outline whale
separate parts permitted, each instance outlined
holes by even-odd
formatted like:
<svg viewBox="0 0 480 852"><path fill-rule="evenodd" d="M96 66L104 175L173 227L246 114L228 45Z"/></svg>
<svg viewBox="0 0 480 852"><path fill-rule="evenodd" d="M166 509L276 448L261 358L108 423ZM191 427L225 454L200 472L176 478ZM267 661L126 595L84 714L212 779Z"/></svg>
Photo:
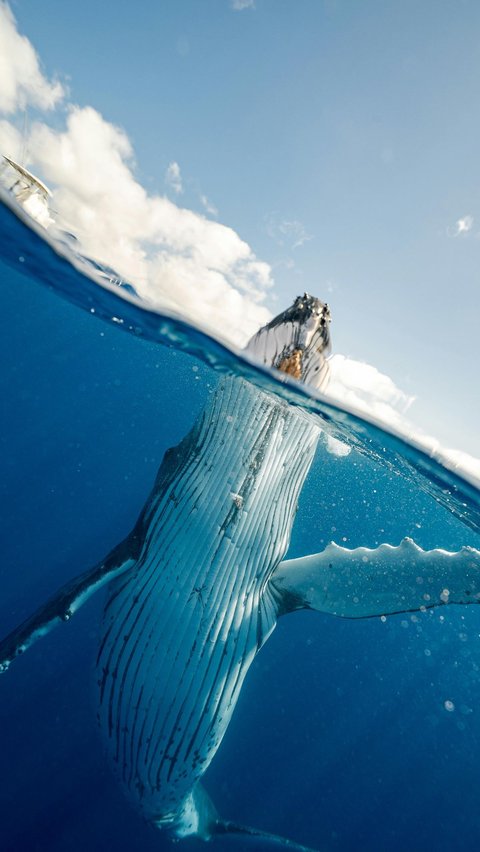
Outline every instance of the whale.
<svg viewBox="0 0 480 852"><path fill-rule="evenodd" d="M7 672L12 662L55 626L70 619L95 592L106 586L106 597L98 643L95 672L98 717L110 763L119 783L147 821L181 839L191 836L209 840L232 834L257 837L291 849L309 851L298 842L221 818L202 782L203 778L226 733L249 668L281 618L303 608L346 618L368 618L453 604L480 603L480 551L466 546L457 551L424 550L408 537L399 543L349 549L332 542L322 552L286 560L299 499L324 428L317 416L238 376L224 375L188 434L165 454L149 496L132 531L103 560L63 586L0 643L0 672ZM306 293L255 334L245 349L251 357L310 388L322 391L329 384L330 312L327 304Z"/></svg>

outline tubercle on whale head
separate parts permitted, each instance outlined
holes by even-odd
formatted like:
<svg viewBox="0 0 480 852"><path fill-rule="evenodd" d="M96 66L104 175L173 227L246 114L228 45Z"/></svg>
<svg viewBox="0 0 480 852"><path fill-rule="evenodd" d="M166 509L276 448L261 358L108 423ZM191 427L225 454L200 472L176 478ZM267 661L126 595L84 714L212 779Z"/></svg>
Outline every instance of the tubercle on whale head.
<svg viewBox="0 0 480 852"><path fill-rule="evenodd" d="M246 350L264 363L317 389L324 389L328 381L329 368L327 359L331 348L329 326L331 319L329 305L305 292L303 296L298 296L290 307L281 313L260 329L247 344Z"/></svg>

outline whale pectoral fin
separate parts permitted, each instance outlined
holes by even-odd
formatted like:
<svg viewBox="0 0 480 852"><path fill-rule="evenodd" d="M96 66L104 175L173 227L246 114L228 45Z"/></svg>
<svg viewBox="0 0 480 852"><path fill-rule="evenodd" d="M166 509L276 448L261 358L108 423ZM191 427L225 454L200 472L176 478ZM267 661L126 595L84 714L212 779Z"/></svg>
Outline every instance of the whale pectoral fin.
<svg viewBox="0 0 480 852"><path fill-rule="evenodd" d="M5 672L12 661L26 650L39 638L45 635L59 623L68 621L71 617L97 590L134 565L136 561L136 540L130 536L119 545L100 563L65 584L44 604L0 642L0 673Z"/></svg>
<svg viewBox="0 0 480 852"><path fill-rule="evenodd" d="M480 603L480 551L468 546L454 552L438 549L426 551L407 538L396 547L384 543L375 549L361 548L350 550L331 543L322 553L281 562L269 581L273 595L277 598L279 615L299 609L306 608L349 618L370 617L425 609L449 603L465 604Z"/></svg>

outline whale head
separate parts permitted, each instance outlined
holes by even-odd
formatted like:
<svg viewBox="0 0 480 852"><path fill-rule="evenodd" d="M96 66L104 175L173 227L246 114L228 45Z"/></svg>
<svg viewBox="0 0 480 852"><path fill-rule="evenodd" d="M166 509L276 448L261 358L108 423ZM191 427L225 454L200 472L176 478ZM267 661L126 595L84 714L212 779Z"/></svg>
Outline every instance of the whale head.
<svg viewBox="0 0 480 852"><path fill-rule="evenodd" d="M329 327L331 318L328 304L306 293L297 297L292 305L260 329L248 343L246 350L264 364L275 368L316 389L324 389L328 381L329 368L327 358L331 349Z"/></svg>

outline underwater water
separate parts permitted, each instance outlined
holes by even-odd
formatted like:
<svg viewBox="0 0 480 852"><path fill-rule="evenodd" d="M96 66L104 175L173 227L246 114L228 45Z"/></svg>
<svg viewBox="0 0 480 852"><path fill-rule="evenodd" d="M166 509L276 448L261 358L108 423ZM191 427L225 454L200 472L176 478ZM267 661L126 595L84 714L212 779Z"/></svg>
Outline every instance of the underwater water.
<svg viewBox="0 0 480 852"><path fill-rule="evenodd" d="M2 413L1 491L0 636L7 634L63 583L96 563L130 531L149 493L165 451L187 433L222 373L244 376L273 393L312 410L328 432L352 446L348 456L331 455L321 442L302 493L288 554L293 557L318 552L332 540L349 547L397 544L408 535L424 548L480 547L480 492L391 434L271 376L179 319L160 316L118 290L103 288L66 260L2 204L0 211ZM358 850L477 850L480 825L478 766L480 758L480 606L450 606L380 618L348 620L314 612L298 612L282 618L248 673L228 732L205 777L205 786L223 817L287 836L323 852ZM102 589L67 624L52 631L0 676L0 851L135 850L146 852L183 847L147 824L124 795L109 768L96 718L93 670L105 593ZM270 848L262 841L218 839L211 849ZM184 849L208 849L201 840L184 840Z"/></svg>

